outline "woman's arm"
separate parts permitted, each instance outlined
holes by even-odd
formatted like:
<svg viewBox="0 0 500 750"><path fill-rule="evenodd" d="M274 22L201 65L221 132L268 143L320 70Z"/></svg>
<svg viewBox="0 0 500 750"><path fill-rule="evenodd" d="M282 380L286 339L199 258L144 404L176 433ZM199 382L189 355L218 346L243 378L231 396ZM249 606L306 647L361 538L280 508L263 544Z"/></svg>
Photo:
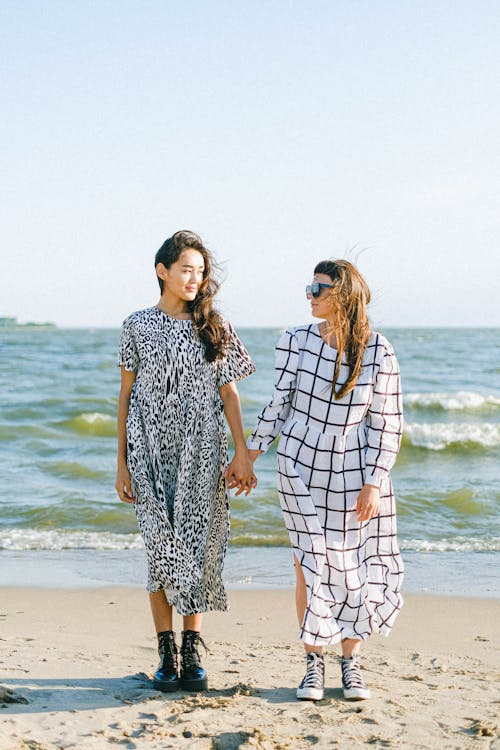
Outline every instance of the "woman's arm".
<svg viewBox="0 0 500 750"><path fill-rule="evenodd" d="M395 462L400 446L403 428L402 396L399 364L391 346L387 341L384 353L375 382L372 402L368 411L366 420L367 434L366 464L365 483L358 497L357 504L358 520L365 521L379 514L380 506L380 486L389 473Z"/></svg>
<svg viewBox="0 0 500 750"><path fill-rule="evenodd" d="M252 463L253 464L258 457L262 454L262 451L253 449L247 449L249 458Z"/></svg>
<svg viewBox="0 0 500 750"><path fill-rule="evenodd" d="M267 406L261 411L254 431L247 442L247 446L250 451L256 451L255 457L260 453L266 451L280 432L288 416L296 383L299 355L298 343L293 332L287 330L280 338L275 349L275 385L271 400Z"/></svg>
<svg viewBox="0 0 500 750"><path fill-rule="evenodd" d="M132 389L136 378L136 374L121 367L121 385L118 403L118 417L117 421L118 441L117 470L117 474L115 488L121 500L128 503L133 503L135 499L133 496L131 487L130 476L127 466L127 443L126 426Z"/></svg>
<svg viewBox="0 0 500 750"><path fill-rule="evenodd" d="M395 462L400 447L403 429L403 415L400 371L398 362L391 346L387 341L384 353L374 385L373 396L366 418L367 430L366 468L365 483L379 487L388 475Z"/></svg>
<svg viewBox="0 0 500 750"><path fill-rule="evenodd" d="M256 486L257 481L253 471L253 465L249 459L246 447L243 429L239 395L235 383L231 382L219 387L219 393L224 405L225 416L230 429L234 444L235 451L234 456L225 473L228 488L238 487L237 495L244 491L247 496L252 488Z"/></svg>

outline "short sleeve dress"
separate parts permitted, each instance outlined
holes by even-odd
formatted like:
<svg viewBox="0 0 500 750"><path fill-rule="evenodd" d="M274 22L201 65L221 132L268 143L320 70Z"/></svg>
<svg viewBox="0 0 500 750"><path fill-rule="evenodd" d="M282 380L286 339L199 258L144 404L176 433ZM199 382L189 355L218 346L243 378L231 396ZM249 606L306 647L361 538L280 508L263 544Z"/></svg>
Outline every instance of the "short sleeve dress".
<svg viewBox="0 0 500 750"><path fill-rule="evenodd" d="M307 590L307 608L301 630L301 639L312 645L326 645L347 638L363 640L376 630L387 636L402 604L401 590L403 567L396 535L396 508L390 472L399 449L402 431L402 405L399 366L391 344L379 333L372 333L363 357L362 370L354 389L337 402L332 395L332 383L338 352L323 341L316 323L286 330L276 345L276 383L271 402L261 412L255 429L247 443L249 448L265 451L281 432L278 450L278 487L281 505L291 544L304 573ZM356 500L365 482L380 487L381 506L379 515L365 522L357 521ZM343 361L337 388L348 379L349 367Z"/></svg>
<svg viewBox="0 0 500 750"><path fill-rule="evenodd" d="M217 388L232 381L239 381L256 370L248 353L229 323L225 324L229 333L230 343L224 358L208 363L204 356L204 349L191 320L180 320L167 315L155 306L132 314L123 323L118 364L136 375L130 401L127 423L127 458L139 527L147 552L149 592L165 591L168 600L182 616L205 611L228 609L222 579L222 571L229 530L229 504L223 471L227 461L227 441L223 405Z"/></svg>

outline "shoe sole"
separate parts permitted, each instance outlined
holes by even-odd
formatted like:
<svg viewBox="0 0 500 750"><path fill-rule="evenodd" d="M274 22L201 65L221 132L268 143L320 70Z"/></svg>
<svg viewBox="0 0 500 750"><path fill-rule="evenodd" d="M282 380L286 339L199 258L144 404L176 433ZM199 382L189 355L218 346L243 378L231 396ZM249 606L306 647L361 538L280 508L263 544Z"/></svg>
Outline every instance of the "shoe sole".
<svg viewBox="0 0 500 750"><path fill-rule="evenodd" d="M208 690L208 679L204 677L204 679L188 681L181 680L180 687L184 690L190 692L197 692L204 691Z"/></svg>
<svg viewBox="0 0 500 750"><path fill-rule="evenodd" d="M370 698L370 689L353 688L351 689L344 689L343 694L345 699L354 701L365 700Z"/></svg>
<svg viewBox="0 0 500 750"><path fill-rule="evenodd" d="M153 684L154 688L163 692L174 692L180 690L180 682L173 683L171 682L163 682L155 680L154 679Z"/></svg>
<svg viewBox="0 0 500 750"><path fill-rule="evenodd" d="M318 701L323 699L324 694L324 690L317 689L313 688L298 688L296 693L297 699L301 700L305 700Z"/></svg>

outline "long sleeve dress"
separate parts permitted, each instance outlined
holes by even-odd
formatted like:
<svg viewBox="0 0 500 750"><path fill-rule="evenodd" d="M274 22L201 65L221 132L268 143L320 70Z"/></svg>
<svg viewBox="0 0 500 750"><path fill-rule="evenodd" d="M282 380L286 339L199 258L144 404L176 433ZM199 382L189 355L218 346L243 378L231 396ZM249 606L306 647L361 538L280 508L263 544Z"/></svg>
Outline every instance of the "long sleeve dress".
<svg viewBox="0 0 500 750"><path fill-rule="evenodd" d="M390 472L399 449L402 431L402 411L399 367L391 344L379 333L372 334L364 354L362 371L354 389L337 402L332 394L332 383L337 351L323 341L316 323L287 329L276 345L276 383L271 402L261 411L255 430L247 442L249 448L265 452L280 432L278 451L278 486L280 502L292 547L304 573L307 591L307 606L301 629L301 639L310 645L326 645L347 638L365 640L373 631L388 634L402 604L401 589L403 570L396 534L396 510ZM380 487L380 515L359 523L356 512L357 496L365 483ZM344 361L336 389L347 380L349 369Z"/></svg>
<svg viewBox="0 0 500 750"><path fill-rule="evenodd" d="M139 527L147 553L149 592L165 591L168 600L182 616L205 611L228 609L222 578L222 571L229 530L229 502L223 471L227 462L227 441L223 405L218 389L231 381L238 381L252 373L255 368L246 350L229 323L230 344L224 358L211 363L205 360L203 347L191 320L180 320L167 315L155 306L132 314L123 323L118 364L137 374L131 395L127 423L127 458Z"/></svg>

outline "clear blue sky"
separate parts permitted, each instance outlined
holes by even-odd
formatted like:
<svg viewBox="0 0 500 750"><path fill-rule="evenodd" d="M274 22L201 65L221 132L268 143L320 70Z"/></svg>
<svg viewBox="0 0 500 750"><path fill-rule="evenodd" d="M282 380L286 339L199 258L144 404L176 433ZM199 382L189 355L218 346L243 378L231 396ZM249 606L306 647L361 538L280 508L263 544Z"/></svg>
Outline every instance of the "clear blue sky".
<svg viewBox="0 0 500 750"><path fill-rule="evenodd" d="M2 132L2 186L0 314L67 325L118 325L130 311L156 303L158 292L153 267L153 254L166 237L181 227L197 231L225 265L227 277L220 300L223 311L236 325L295 325L310 318L303 291L316 261L330 256L356 258L374 293L372 319L375 325L500 325L498 296L500 217L500 4L496 1L384 0L220 2L153 0L51 1L5 0L0 5Z"/></svg>

